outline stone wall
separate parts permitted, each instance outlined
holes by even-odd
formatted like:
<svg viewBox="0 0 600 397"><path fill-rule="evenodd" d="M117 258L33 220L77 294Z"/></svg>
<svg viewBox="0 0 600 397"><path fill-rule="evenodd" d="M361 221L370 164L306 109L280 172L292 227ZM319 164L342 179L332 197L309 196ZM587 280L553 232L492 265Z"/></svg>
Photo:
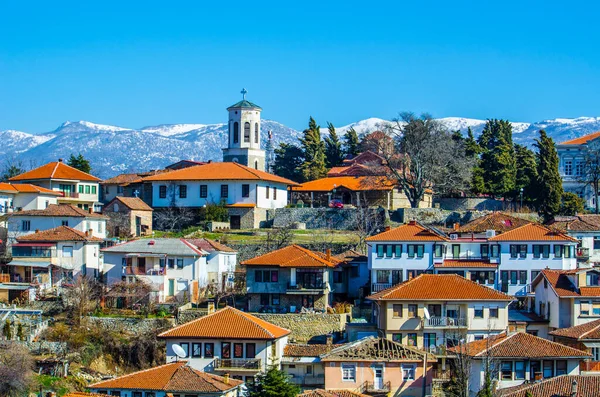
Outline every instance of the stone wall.
<svg viewBox="0 0 600 397"><path fill-rule="evenodd" d="M325 341L326 335L333 333L340 333L344 331L347 320L347 314L315 314L311 313L295 314L275 314L251 313L256 317L292 331L290 338L293 338L296 342L301 343L311 341Z"/></svg>
<svg viewBox="0 0 600 397"><path fill-rule="evenodd" d="M173 327L176 323L174 318L129 318L107 317L86 317L88 327L99 327L108 331L122 332L132 334L142 334L159 329L167 329Z"/></svg>
<svg viewBox="0 0 600 397"><path fill-rule="evenodd" d="M411 220L415 220L423 224L450 227L455 223L465 224L480 217L486 216L494 211L453 211L436 208L407 208L397 210L394 218L400 222L405 223ZM520 217L535 222L540 220L538 213L507 213L513 216Z"/></svg>
<svg viewBox="0 0 600 397"><path fill-rule="evenodd" d="M177 324L183 324L196 319L204 316L208 314L208 310L206 309L190 309L188 310L180 310L178 313L177 320Z"/></svg>
<svg viewBox="0 0 600 397"><path fill-rule="evenodd" d="M272 221L275 228L287 226L296 223L302 223L306 225L306 229L326 229L351 230L355 228L357 209L351 208L338 209L328 208L280 208L276 209L267 210L267 218ZM382 219L382 223L386 215L386 210L382 208L374 208L370 210L374 216L379 215Z"/></svg>
<svg viewBox="0 0 600 397"><path fill-rule="evenodd" d="M45 354L60 355L66 353L67 344L64 342L59 342L41 341L37 342L23 341L13 341L14 343L18 343L24 346L33 354L42 355L40 354Z"/></svg>
<svg viewBox="0 0 600 397"><path fill-rule="evenodd" d="M456 211L466 211L470 210L487 211L495 211L512 210L512 203L490 198L480 198L476 197L472 198L435 198L433 202L435 207L445 210Z"/></svg>

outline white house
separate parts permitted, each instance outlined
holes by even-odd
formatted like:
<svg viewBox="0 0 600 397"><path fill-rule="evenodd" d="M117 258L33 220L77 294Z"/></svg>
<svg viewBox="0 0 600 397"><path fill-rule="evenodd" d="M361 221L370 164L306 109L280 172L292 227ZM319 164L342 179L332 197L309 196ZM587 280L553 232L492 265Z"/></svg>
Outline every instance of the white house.
<svg viewBox="0 0 600 397"><path fill-rule="evenodd" d="M0 183L0 214L10 213L15 211L28 210L34 210L45 209L51 204L57 204L58 198L61 194L57 192L31 184L11 183Z"/></svg>
<svg viewBox="0 0 600 397"><path fill-rule="evenodd" d="M102 239L106 238L106 227L107 217L97 213L92 212L91 209L85 210L69 204L49 204L45 209L36 209L13 212L9 217L7 221L8 226L9 238L12 239L39 231L51 229L60 226L67 226L76 230L84 233L88 232L92 236Z"/></svg>
<svg viewBox="0 0 600 397"><path fill-rule="evenodd" d="M272 365L281 366L281 361L290 331L260 319L252 315L230 307L226 307L213 313L174 328L159 334L159 338L166 338L167 348L167 363L183 359L187 360L192 368L207 372L228 373L235 379L251 380L258 372L265 371ZM175 343L184 349L185 357L178 357L173 350Z"/></svg>
<svg viewBox="0 0 600 397"><path fill-rule="evenodd" d="M154 299L158 302L170 301L176 297L188 296L194 292L192 285L205 286L209 283L206 258L208 254L183 239L168 238L134 240L121 244L103 249L104 258L103 277L106 283L110 285L123 280L128 281L141 280L150 284L155 292Z"/></svg>
<svg viewBox="0 0 600 397"><path fill-rule="evenodd" d="M16 176L9 179L10 182L29 183L60 193L58 203L72 204L85 210L91 209L99 211L101 207L99 200L99 185L100 179L94 176L81 171L64 163L61 158L56 162L51 162L39 167Z"/></svg>
<svg viewBox="0 0 600 397"><path fill-rule="evenodd" d="M186 241L207 254L206 256L207 282L221 286L226 285L231 285L236 268L237 260L237 251L217 241L204 238L198 239L187 239Z"/></svg>
<svg viewBox="0 0 600 397"><path fill-rule="evenodd" d="M584 214L573 216L556 216L548 225L560 230L566 234L578 240L578 245L576 251L577 262L582 266L600 263L600 215L590 214Z"/></svg>

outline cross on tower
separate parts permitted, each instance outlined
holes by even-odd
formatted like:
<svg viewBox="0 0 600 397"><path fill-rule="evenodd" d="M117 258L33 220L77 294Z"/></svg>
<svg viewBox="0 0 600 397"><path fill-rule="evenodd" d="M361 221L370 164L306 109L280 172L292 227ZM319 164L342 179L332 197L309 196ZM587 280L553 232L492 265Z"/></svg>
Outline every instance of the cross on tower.
<svg viewBox="0 0 600 397"><path fill-rule="evenodd" d="M243 100L247 99L246 98L247 91L244 87L241 92L243 95Z"/></svg>

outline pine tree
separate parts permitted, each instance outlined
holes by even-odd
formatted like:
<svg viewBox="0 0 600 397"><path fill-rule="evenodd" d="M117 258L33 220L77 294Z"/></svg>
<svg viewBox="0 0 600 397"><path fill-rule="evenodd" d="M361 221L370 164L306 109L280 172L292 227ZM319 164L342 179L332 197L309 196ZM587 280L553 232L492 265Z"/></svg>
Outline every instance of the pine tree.
<svg viewBox="0 0 600 397"><path fill-rule="evenodd" d="M273 366L268 369L266 373L259 373L256 377L254 384L249 386L247 397L295 397L300 393L300 388L296 385L290 382L289 375Z"/></svg>
<svg viewBox="0 0 600 397"><path fill-rule="evenodd" d="M527 202L533 202L536 198L537 168L535 153L523 145L515 144L516 168L517 168L516 175L516 197L520 195L520 189L523 188L523 200Z"/></svg>
<svg viewBox="0 0 600 397"><path fill-rule="evenodd" d="M563 191L561 178L559 172L559 158L552 138L548 137L544 130L540 130L540 136L536 141L534 146L537 148L537 174L538 174L536 191L537 191L538 212L547 220L554 215L559 213Z"/></svg>
<svg viewBox="0 0 600 397"><path fill-rule="evenodd" d="M328 122L329 136L324 138L325 143L325 147L326 163L328 168L329 168L341 165L344 158L344 154L343 152L341 143L337 134L335 128L332 123Z"/></svg>
<svg viewBox="0 0 600 397"><path fill-rule="evenodd" d="M358 134L352 126L344 135L344 151L347 156L354 157L358 155L360 150L359 147L359 143Z"/></svg>
<svg viewBox="0 0 600 397"><path fill-rule="evenodd" d="M279 147L274 150L275 156L272 166L272 172L277 175L298 182L302 181L302 173L301 168L304 162L304 156L301 148L293 144L281 143Z"/></svg>
<svg viewBox="0 0 600 397"><path fill-rule="evenodd" d="M585 209L585 204L584 200L580 198L577 194L570 192L563 192L561 200L560 215L571 216L583 213Z"/></svg>
<svg viewBox="0 0 600 397"><path fill-rule="evenodd" d="M309 127L303 131L303 138L300 139L304 157L304 162L301 168L304 181L311 181L325 177L327 172L325 161L325 145L321 139L320 128L311 116L309 122Z"/></svg>
<svg viewBox="0 0 600 397"><path fill-rule="evenodd" d="M516 179L516 165L514 149L512 138L512 125L506 120L489 119L486 123L478 142L482 150L480 166L483 170L483 176L486 192L494 196L508 198L514 195Z"/></svg>
<svg viewBox="0 0 600 397"><path fill-rule="evenodd" d="M466 137L464 141L465 143L465 153L467 157L474 158L478 156L481 152L481 148L477 142L474 136L472 129L468 126L467 135L467 139Z"/></svg>
<svg viewBox="0 0 600 397"><path fill-rule="evenodd" d="M67 163L68 165L88 174L91 172L91 166L89 161L83 157L84 156L80 153L76 158L72 153Z"/></svg>

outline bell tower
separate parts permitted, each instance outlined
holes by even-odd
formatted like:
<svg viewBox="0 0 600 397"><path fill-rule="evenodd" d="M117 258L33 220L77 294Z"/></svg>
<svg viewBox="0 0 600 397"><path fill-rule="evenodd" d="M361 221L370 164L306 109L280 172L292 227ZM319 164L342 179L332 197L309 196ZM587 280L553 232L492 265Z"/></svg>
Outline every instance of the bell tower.
<svg viewBox="0 0 600 397"><path fill-rule="evenodd" d="M261 120L260 116L262 108L246 99L247 92L244 88L241 92L243 99L227 108L229 114L228 123L228 147L223 149L223 162L235 162L258 170L265 171L265 151L260 149L261 135L260 131L261 125Z"/></svg>

